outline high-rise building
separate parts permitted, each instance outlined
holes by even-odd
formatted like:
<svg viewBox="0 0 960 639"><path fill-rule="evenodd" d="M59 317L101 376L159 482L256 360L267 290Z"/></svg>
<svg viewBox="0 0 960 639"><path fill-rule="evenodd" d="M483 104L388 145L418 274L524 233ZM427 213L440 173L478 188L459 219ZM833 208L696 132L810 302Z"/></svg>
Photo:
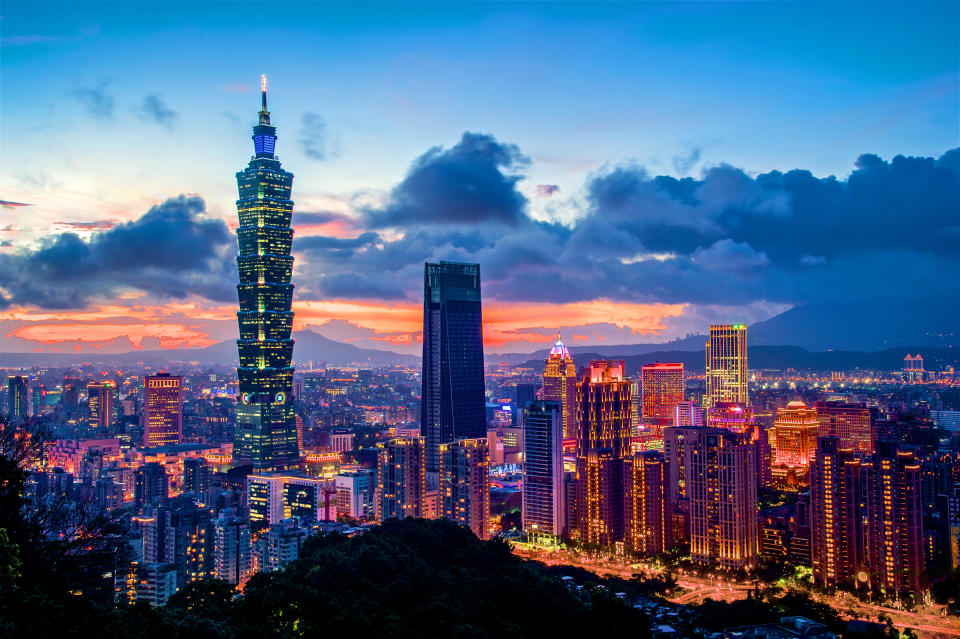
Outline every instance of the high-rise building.
<svg viewBox="0 0 960 639"><path fill-rule="evenodd" d="M481 296L479 265L453 262L441 262L437 264L425 263L424 292L421 431L425 439L427 471L439 471L439 449L441 444L458 439L484 437L486 433L486 406L483 359Z"/></svg>
<svg viewBox="0 0 960 639"><path fill-rule="evenodd" d="M523 465L522 504L521 513L523 530L532 538L539 537L557 539L567 534L563 456L563 409L560 403L553 401L538 401L529 404L525 411L523 435Z"/></svg>
<svg viewBox="0 0 960 639"><path fill-rule="evenodd" d="M534 384L524 383L518 383L515 388L516 400L512 406L513 418L513 425L523 426L524 410L528 404L536 400L536 393Z"/></svg>
<svg viewBox="0 0 960 639"><path fill-rule="evenodd" d="M134 504L136 509L140 509L146 506L155 506L168 497L169 493L169 479L165 469L161 463L151 462L145 464L136 470L135 479Z"/></svg>
<svg viewBox="0 0 960 639"><path fill-rule="evenodd" d="M224 508L213 523L214 547L214 556L212 577L236 585L244 583L250 574L252 565L250 527L248 521L237 516L236 510L231 508Z"/></svg>
<svg viewBox="0 0 960 639"><path fill-rule="evenodd" d="M212 469L209 463L202 457L185 458L183 462L184 467L183 492L191 492L203 499L203 497L211 485L211 481Z"/></svg>
<svg viewBox="0 0 960 639"><path fill-rule="evenodd" d="M479 539L489 538L490 487L489 480L489 451L486 437L476 439L463 439L441 444L440 449L439 493L439 509L443 518L470 528Z"/></svg>
<svg viewBox="0 0 960 639"><path fill-rule="evenodd" d="M754 450L748 436L717 428L689 429L689 457L686 461L687 479L687 492L690 502L691 556L694 561L713 564L729 568L751 568L756 566L759 556L759 534L757 512L757 485Z"/></svg>
<svg viewBox="0 0 960 639"><path fill-rule="evenodd" d="M802 401L790 401L787 406L778 409L777 416L771 431L770 442L774 452L772 463L772 476L774 484L782 490L795 490L809 485L809 467L815 456L820 425L816 409L807 407Z"/></svg>
<svg viewBox="0 0 960 639"><path fill-rule="evenodd" d="M641 390L642 394L641 409L641 420L643 425L654 430L659 435L661 429L667 426L673 425L677 405L683 401L683 380L684 376L682 363L655 363L643 365L641 371Z"/></svg>
<svg viewBox="0 0 960 639"><path fill-rule="evenodd" d="M236 429L234 439L234 460L237 465L251 464L256 472L287 470L298 467L299 457L292 391L293 368L292 357L294 342L291 338L293 315L291 308L293 290L291 245L293 233L291 222L293 203L290 198L293 175L283 170L275 155L276 127L271 125L266 96L265 76L262 83L262 107L253 136L255 153L246 169L237 174L239 197L237 204L239 219L237 234L239 246L238 267L239 380Z"/></svg>
<svg viewBox="0 0 960 639"><path fill-rule="evenodd" d="M91 383L87 384L88 413L90 426L100 432L107 432L113 425L116 419L116 411L115 404L117 397L116 386L111 380L100 383Z"/></svg>
<svg viewBox="0 0 960 639"><path fill-rule="evenodd" d="M559 337L559 335L546 360L543 375L543 389L542 396L545 401L557 402L561 406L563 430L562 437L567 440L576 437L577 374L573 358Z"/></svg>
<svg viewBox="0 0 960 639"><path fill-rule="evenodd" d="M644 555L654 555L666 552L672 547L672 511L670 499L669 474L666 461L662 453L654 451L637 452L625 461L624 467L625 523L625 541L627 548L636 553Z"/></svg>
<svg viewBox="0 0 960 639"><path fill-rule="evenodd" d="M307 536L307 531L299 525L299 521L294 518L287 518L272 524L253 544L254 567L257 572L271 572L279 570L298 558L300 549Z"/></svg>
<svg viewBox="0 0 960 639"><path fill-rule="evenodd" d="M210 509L198 505L187 495L164 500L164 504L154 509L151 517L142 520L143 536L143 561L170 564L176 568L178 588L188 583L208 578L213 567L214 546L210 528L212 513Z"/></svg>
<svg viewBox="0 0 960 639"><path fill-rule="evenodd" d="M344 471L334 477L337 494L337 513L339 519L342 515L361 522L372 521L375 517L376 472L364 469L350 471Z"/></svg>
<svg viewBox="0 0 960 639"><path fill-rule="evenodd" d="M182 387L182 377L170 375L166 373L158 373L156 376L144 376L144 410L143 414L144 446L149 448L181 443L182 438L182 406L183 402Z"/></svg>
<svg viewBox="0 0 960 639"><path fill-rule="evenodd" d="M329 519L328 502L335 503L335 490L331 481L319 478L279 472L253 475L247 476L247 498L251 525L254 529L259 530L284 519L295 517L301 522L308 523Z"/></svg>
<svg viewBox="0 0 960 639"><path fill-rule="evenodd" d="M705 425L705 421L703 411L697 403L692 401L682 401L677 404L675 411L674 425L680 427L687 427L692 426L699 427Z"/></svg>
<svg viewBox="0 0 960 639"><path fill-rule="evenodd" d="M427 492L426 477L425 443L423 437L401 437L378 443L376 518L378 523L392 517L400 519L408 517L421 517Z"/></svg>
<svg viewBox="0 0 960 639"><path fill-rule="evenodd" d="M849 448L861 453L869 454L873 452L872 414L869 408L863 403L828 401L819 401L814 405L820 426L818 437L838 437L842 448Z"/></svg>
<svg viewBox="0 0 960 639"><path fill-rule="evenodd" d="M578 500L577 504L579 533L582 542L609 546L624 539L624 528L623 458L617 455L617 451L610 447L590 448L585 457L578 459Z"/></svg>
<svg viewBox="0 0 960 639"><path fill-rule="evenodd" d="M27 377L19 375L12 375L7 377L7 410L8 416L12 424L18 425L26 421L29 416L29 404L27 382Z"/></svg>
<svg viewBox="0 0 960 639"><path fill-rule="evenodd" d="M165 606L168 600L177 590L177 572L175 567L169 564L152 562L154 563L144 563L138 566L135 589L136 602L145 602L154 607Z"/></svg>
<svg viewBox="0 0 960 639"><path fill-rule="evenodd" d="M710 325L709 338L706 343L706 389L702 403L705 411L718 402L733 402L748 405L747 327L741 323L733 325Z"/></svg>

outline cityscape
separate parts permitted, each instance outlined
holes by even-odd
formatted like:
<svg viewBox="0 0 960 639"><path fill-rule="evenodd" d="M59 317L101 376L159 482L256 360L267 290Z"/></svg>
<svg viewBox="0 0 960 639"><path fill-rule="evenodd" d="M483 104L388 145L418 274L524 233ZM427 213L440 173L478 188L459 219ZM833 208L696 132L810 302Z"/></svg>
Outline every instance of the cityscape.
<svg viewBox="0 0 960 639"><path fill-rule="evenodd" d="M233 90L247 107L238 117L253 144L223 167L208 151L179 148L176 161L233 188L229 222L192 193L155 201L143 217L92 224L58 222L58 235L34 236L48 215L62 216L46 186L10 176L17 169L4 159L3 210L11 239L0 244L0 376L0 634L45 636L244 637L248 636L545 637L592 632L610 636L739 638L960 637L960 263L960 97L955 55L935 143L889 160L862 154L846 177L813 178L810 171L745 172L719 161L693 178L701 150L654 179L639 165L592 165L587 220L563 221L558 184L515 190L529 161L516 146L467 131L454 148L432 147L380 201L361 188L346 201L358 217L317 207L316 184L302 186L311 204L301 213L299 162L338 160L309 141L285 107L302 87L276 80L268 67ZM74 46L98 35L85 26L65 45L56 36L16 31L38 20L38 5L13 3L13 25L3 16L4 83L16 87L25 69L46 63L27 47ZM487 20L573 20L568 8L505 4L532 11L522 18L472 4ZM660 11L739 12L744 6L650 3L638 25ZM310 21L315 10L341 21L344 6L277 4ZM173 140L178 115L156 98L152 117ZM956 1L919 6L960 28ZM78 101L114 110L107 80L95 97L73 88ZM438 2L436 30L471 19ZM960 30L945 30L929 46L960 53ZM803 206L846 223L789 217ZM138 156L141 172L159 171L160 152ZM18 141L4 117L4 157ZM703 207L710 220L671 227ZM197 25L223 5L200 5ZM903 27L921 41L923 20ZM617 249L633 233L645 244ZM875 248L852 238L873 233ZM852 237L817 239L825 230Z"/></svg>

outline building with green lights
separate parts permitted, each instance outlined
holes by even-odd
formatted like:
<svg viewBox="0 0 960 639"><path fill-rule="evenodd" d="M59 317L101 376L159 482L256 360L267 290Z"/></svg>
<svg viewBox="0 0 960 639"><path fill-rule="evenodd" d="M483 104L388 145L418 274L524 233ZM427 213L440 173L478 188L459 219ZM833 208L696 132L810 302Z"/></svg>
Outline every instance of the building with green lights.
<svg viewBox="0 0 960 639"><path fill-rule="evenodd" d="M299 450L291 393L293 376L292 355L294 343L291 334L293 315L291 308L293 290L291 245L293 233L291 223L293 203L290 199L293 175L283 170L275 155L276 129L270 122L264 77L262 89L262 107L253 136L255 152L247 168L237 174L239 197L237 203L239 222L237 233L239 248L238 264L239 382L237 412L233 457L235 465L252 465L257 472L292 469L299 465Z"/></svg>

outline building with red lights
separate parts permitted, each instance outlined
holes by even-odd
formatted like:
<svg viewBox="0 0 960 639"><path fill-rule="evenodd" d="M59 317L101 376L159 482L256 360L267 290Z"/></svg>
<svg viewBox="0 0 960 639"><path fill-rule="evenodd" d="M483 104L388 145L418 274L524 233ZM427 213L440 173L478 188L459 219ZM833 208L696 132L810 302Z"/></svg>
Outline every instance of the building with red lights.
<svg viewBox="0 0 960 639"><path fill-rule="evenodd" d="M546 360L543 375L543 387L542 396L543 400L557 402L562 407L563 438L567 439L576 437L577 377L577 373L573 358L558 336L558 337Z"/></svg>
<svg viewBox="0 0 960 639"><path fill-rule="evenodd" d="M774 452L772 464L773 483L782 490L796 490L809 484L809 467L815 456L820 425L816 409L807 407L802 401L792 401L785 407L779 408L772 432L771 443Z"/></svg>
<svg viewBox="0 0 960 639"><path fill-rule="evenodd" d="M872 417L870 409L863 403L827 401L817 401L815 407L820 426L819 437L838 437L842 448L849 448L861 453L869 454L873 453L873 438Z"/></svg>
<svg viewBox="0 0 960 639"><path fill-rule="evenodd" d="M641 420L644 425L654 428L657 434L665 426L673 425L677 405L683 401L683 383L684 375L682 363L655 363L642 366L641 373Z"/></svg>

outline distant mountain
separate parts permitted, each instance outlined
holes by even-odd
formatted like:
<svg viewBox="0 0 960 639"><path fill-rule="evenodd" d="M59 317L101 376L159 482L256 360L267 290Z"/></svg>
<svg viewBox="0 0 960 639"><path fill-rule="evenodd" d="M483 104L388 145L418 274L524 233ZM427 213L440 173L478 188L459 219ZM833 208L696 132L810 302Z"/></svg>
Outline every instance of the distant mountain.
<svg viewBox="0 0 960 639"><path fill-rule="evenodd" d="M0 353L0 367L26 367L36 365L64 365L85 362L98 362L128 365L138 362L184 362L195 361L225 365L235 365L237 361L237 346L235 340L226 340L201 349L177 349L146 351L133 351L117 354L75 353ZM296 341L294 352L295 362L322 361L334 366L363 365L373 366L400 365L419 365L419 357L385 350L367 349L332 340L310 330L296 332L293 336Z"/></svg>
<svg viewBox="0 0 960 639"><path fill-rule="evenodd" d="M875 351L904 346L941 347L960 346L960 299L941 299L856 302L805 305L796 307L768 320L751 325L748 330L749 346L796 345L811 351L843 350L854 351Z"/></svg>
<svg viewBox="0 0 960 639"><path fill-rule="evenodd" d="M694 335L664 343L650 343L615 345L572 346L565 342L568 349L577 360L589 356L595 358L616 355L620 358L631 355L640 355L657 352L668 351L693 351L698 349L702 350L706 339L706 335ZM533 359L543 360L549 355L550 347L530 353L518 353L488 354L484 356L487 363L502 362L513 364L518 364Z"/></svg>

